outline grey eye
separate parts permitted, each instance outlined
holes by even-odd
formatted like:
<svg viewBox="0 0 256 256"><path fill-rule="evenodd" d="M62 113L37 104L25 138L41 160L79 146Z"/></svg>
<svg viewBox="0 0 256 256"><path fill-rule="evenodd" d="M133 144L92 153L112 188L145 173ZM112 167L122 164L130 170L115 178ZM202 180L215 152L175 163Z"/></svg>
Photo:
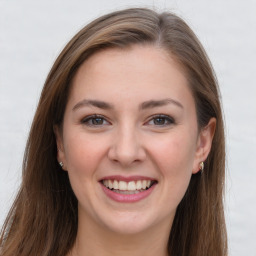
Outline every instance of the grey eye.
<svg viewBox="0 0 256 256"><path fill-rule="evenodd" d="M154 118L153 120L155 125L163 125L167 123L169 121L165 119L167 118L157 117L159 118Z"/></svg>
<svg viewBox="0 0 256 256"><path fill-rule="evenodd" d="M170 116L162 115L158 115L152 118L151 119L148 123L149 125L160 126L165 126L169 125L174 124L174 120Z"/></svg>
<svg viewBox="0 0 256 256"><path fill-rule="evenodd" d="M109 123L104 117L95 115L91 115L93 116L89 116L85 118L81 121L81 123L89 126L99 126L108 125Z"/></svg>
<svg viewBox="0 0 256 256"><path fill-rule="evenodd" d="M102 118L96 117L98 118L93 118L91 119L91 123L94 125L102 125L104 123L104 119Z"/></svg>

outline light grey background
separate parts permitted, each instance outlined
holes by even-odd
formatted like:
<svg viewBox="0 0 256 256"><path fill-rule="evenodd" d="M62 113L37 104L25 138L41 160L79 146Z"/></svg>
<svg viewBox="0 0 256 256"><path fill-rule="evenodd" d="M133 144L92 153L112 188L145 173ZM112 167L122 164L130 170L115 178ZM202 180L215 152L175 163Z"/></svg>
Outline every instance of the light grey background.
<svg viewBox="0 0 256 256"><path fill-rule="evenodd" d="M227 139L227 160L228 166L226 206L226 212L231 256L256 256L256 187L255 183L256 175L254 162L256 157L256 84L255 80L256 66L256 1L252 0L237 1L233 0L177 0L161 1L139 0L135 1L131 0L42 0L38 1L28 0L0 0L0 174L0 223L2 223L14 197L20 182L22 157L28 132L43 83L52 64L58 54L70 38L84 25L96 17L109 11L127 7L143 6L154 7L159 10L171 10L183 17L197 34L205 47L211 59L219 80L224 105Z"/></svg>

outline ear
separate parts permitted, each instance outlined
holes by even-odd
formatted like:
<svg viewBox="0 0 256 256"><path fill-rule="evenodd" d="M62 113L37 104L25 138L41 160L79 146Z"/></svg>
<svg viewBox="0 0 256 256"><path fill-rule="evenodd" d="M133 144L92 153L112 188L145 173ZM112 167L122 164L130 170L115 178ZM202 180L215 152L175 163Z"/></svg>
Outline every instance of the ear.
<svg viewBox="0 0 256 256"><path fill-rule="evenodd" d="M59 163L63 162L63 166L61 166L63 170L67 170L65 168L65 155L63 143L63 138L61 128L57 125L56 124L53 128L56 140L57 150L57 159Z"/></svg>
<svg viewBox="0 0 256 256"><path fill-rule="evenodd" d="M215 131L216 125L216 118L211 118L207 125L201 130L198 136L197 142L197 146L196 151L194 162L193 169L192 173L194 174L198 172L200 169L200 163L205 161L207 158L210 152Z"/></svg>

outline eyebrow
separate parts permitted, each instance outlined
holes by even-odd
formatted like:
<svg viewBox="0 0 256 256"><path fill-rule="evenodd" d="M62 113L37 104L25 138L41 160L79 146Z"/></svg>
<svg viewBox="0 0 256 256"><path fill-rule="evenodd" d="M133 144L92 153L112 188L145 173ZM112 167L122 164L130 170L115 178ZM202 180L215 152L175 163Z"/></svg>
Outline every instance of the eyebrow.
<svg viewBox="0 0 256 256"><path fill-rule="evenodd" d="M158 107L164 106L169 104L173 104L180 108L184 108L182 104L179 102L173 99L169 98L165 99L159 100L152 100L146 101L140 104L139 109L142 110ZM114 107L112 104L102 101L96 100L92 100L84 99L76 104L72 109L73 111L82 107L89 106L93 106L98 108L107 110L112 109L114 109Z"/></svg>
<svg viewBox="0 0 256 256"><path fill-rule="evenodd" d="M164 106L169 104L173 104L177 106L178 107L183 109L184 108L182 104L179 102L173 99L169 98L161 100L150 100L142 103L139 108L142 110L151 108Z"/></svg>
<svg viewBox="0 0 256 256"><path fill-rule="evenodd" d="M115 107L111 104L103 101L95 100L91 100L85 99L79 102L73 107L73 111L79 108L86 106L92 106L102 109L107 109L105 110L112 109Z"/></svg>

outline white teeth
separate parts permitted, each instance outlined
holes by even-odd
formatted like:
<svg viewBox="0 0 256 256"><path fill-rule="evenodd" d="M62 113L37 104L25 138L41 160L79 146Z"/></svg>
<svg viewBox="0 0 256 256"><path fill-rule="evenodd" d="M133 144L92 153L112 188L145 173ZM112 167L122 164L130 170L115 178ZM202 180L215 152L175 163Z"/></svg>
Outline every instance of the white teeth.
<svg viewBox="0 0 256 256"><path fill-rule="evenodd" d="M119 181L119 190L127 190L127 183L124 181Z"/></svg>
<svg viewBox="0 0 256 256"><path fill-rule="evenodd" d="M113 183L113 188L115 189L119 189L119 185L117 181L115 179Z"/></svg>
<svg viewBox="0 0 256 256"><path fill-rule="evenodd" d="M110 180L109 179L108 186L110 189L113 189L113 182Z"/></svg>
<svg viewBox="0 0 256 256"><path fill-rule="evenodd" d="M106 187L110 189L122 191L140 191L150 187L151 186L153 181L149 180L144 180L132 181L126 182L126 181L108 180L103 180L103 185Z"/></svg>
<svg viewBox="0 0 256 256"><path fill-rule="evenodd" d="M142 188L145 189L146 189L147 185L147 181L145 180L143 180L142 183Z"/></svg>
<svg viewBox="0 0 256 256"><path fill-rule="evenodd" d="M142 188L142 183L139 179L139 181L137 181L136 185L136 189L139 190L143 189Z"/></svg>
<svg viewBox="0 0 256 256"><path fill-rule="evenodd" d="M136 186L134 181L131 181L128 183L127 190L136 190Z"/></svg>

